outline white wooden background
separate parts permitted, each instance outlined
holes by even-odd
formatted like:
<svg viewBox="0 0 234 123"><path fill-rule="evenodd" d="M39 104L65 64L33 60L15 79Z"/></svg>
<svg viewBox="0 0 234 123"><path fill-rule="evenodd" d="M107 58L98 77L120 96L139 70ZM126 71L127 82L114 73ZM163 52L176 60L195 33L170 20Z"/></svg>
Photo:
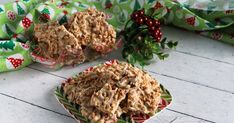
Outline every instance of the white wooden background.
<svg viewBox="0 0 234 123"><path fill-rule="evenodd" d="M178 40L179 44L178 48L170 54L170 57L164 61L159 61L145 68L150 72L150 74L157 79L170 91L173 96L173 101L171 106L154 117L147 121L147 123L211 123L215 122L220 123L234 123L234 46L233 46L209 39L190 32L169 27L164 27L164 33L169 39ZM87 67L101 63L108 59L115 58L121 58L120 52L115 52L108 56L89 63L85 63L75 67L66 67L58 71L48 69L38 64L31 65L19 71L4 73L0 74L0 123L75 123L75 122L58 103L54 97L53 92L58 85L67 78L87 68ZM0 0L1 3L5 3L8 1Z"/></svg>

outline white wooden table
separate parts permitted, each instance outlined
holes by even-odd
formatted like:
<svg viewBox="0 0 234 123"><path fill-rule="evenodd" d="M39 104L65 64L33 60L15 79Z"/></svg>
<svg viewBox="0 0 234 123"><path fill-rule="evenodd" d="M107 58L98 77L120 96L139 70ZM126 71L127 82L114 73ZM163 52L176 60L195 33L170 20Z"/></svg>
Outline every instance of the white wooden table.
<svg viewBox="0 0 234 123"><path fill-rule="evenodd" d="M171 93L173 97L173 102L168 108L160 113L155 117L146 122L151 123L211 123L215 122L220 123L234 123L234 46L233 46L209 39L190 32L169 27L164 27L164 34L170 39L177 40L179 41L179 45L176 51L171 52L170 57L164 61L159 61L145 68L150 72L150 74L161 82ZM90 66L103 62L108 59L115 58L121 58L120 52L115 52L108 56L89 63L85 63L75 67L66 67L58 71L54 71L46 68L38 64L31 65L19 71L4 73L0 74L0 123L75 123L75 122L58 103L53 94L56 87L67 78L85 69ZM2 3L7 1L0 0Z"/></svg>

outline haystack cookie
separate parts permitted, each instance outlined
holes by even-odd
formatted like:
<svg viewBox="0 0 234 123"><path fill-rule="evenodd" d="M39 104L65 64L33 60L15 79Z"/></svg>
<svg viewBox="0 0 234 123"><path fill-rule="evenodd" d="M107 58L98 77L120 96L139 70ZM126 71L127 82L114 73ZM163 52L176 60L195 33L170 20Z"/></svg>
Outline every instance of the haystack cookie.
<svg viewBox="0 0 234 123"><path fill-rule="evenodd" d="M76 39L77 38L81 45L92 48L94 50L101 53L101 54L105 54L109 52L114 48L116 40L116 33L114 27L107 23L106 20L106 16L104 13L92 8L90 8L82 12L75 13L69 20L67 25L69 26L67 27L70 32L75 35Z"/></svg>
<svg viewBox="0 0 234 123"><path fill-rule="evenodd" d="M79 63L81 63L85 61L85 57L80 44L78 42L74 35L67 31L67 29L63 26L65 25L59 25L58 22L55 21L55 22L44 24L35 24L34 32L36 33L34 35L38 49L35 49L37 53L38 52L45 58L54 60L58 61L59 60L63 62L64 64L69 65ZM40 49L39 50L39 51L36 50Z"/></svg>
<svg viewBox="0 0 234 123"><path fill-rule="evenodd" d="M88 69L87 71L79 75L75 78L69 80L69 82L65 82L62 87L68 99L72 102L77 104L81 107L81 111L82 115L86 117L92 121L100 123L116 122L119 117L123 114L127 115L130 114L137 114L141 113L146 114L151 116L157 111L161 98L160 84L148 74L142 70L131 65L127 63L123 62L113 61L115 62L108 63Z"/></svg>

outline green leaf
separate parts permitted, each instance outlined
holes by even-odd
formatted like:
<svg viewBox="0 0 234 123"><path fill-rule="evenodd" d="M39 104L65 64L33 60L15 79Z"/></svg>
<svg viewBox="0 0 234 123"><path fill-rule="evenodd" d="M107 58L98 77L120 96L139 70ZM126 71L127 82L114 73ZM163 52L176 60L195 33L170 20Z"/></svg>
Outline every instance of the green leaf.
<svg viewBox="0 0 234 123"><path fill-rule="evenodd" d="M136 59L132 56L134 55L129 54L127 57L127 61L131 64L135 64L136 63Z"/></svg>
<svg viewBox="0 0 234 123"><path fill-rule="evenodd" d="M163 38L160 43L163 50L164 48L165 50L165 46L166 38Z"/></svg>
<svg viewBox="0 0 234 123"><path fill-rule="evenodd" d="M153 53L151 49L147 47L146 48L142 48L140 51L140 52L144 59L149 60L153 59Z"/></svg>
<svg viewBox="0 0 234 123"><path fill-rule="evenodd" d="M147 10L146 13L147 16L152 16L154 14L155 10L154 8L151 8Z"/></svg>
<svg viewBox="0 0 234 123"><path fill-rule="evenodd" d="M167 43L167 45L170 49L175 48L178 44L178 42L173 42L171 41Z"/></svg>
<svg viewBox="0 0 234 123"><path fill-rule="evenodd" d="M125 22L127 17L126 18L124 12L121 13L121 15L120 13L118 17L120 22L124 23Z"/></svg>
<svg viewBox="0 0 234 123"><path fill-rule="evenodd" d="M148 0L148 2L149 4L154 2L156 0Z"/></svg>
<svg viewBox="0 0 234 123"><path fill-rule="evenodd" d="M158 54L157 52L157 55L160 60L164 60L165 58L169 57L169 54L164 54L163 52L159 52Z"/></svg>
<svg viewBox="0 0 234 123"><path fill-rule="evenodd" d="M141 6L138 0L135 0L134 10L138 10L142 7Z"/></svg>

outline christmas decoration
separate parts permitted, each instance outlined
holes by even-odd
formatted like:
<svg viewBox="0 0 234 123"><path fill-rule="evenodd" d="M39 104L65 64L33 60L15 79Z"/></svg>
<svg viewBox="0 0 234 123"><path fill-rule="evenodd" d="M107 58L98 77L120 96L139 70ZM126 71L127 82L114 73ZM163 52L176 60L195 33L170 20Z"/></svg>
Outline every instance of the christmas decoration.
<svg viewBox="0 0 234 123"><path fill-rule="evenodd" d="M16 5L17 3L17 7L18 15L22 15L25 14L25 11L18 3L17 1Z"/></svg>
<svg viewBox="0 0 234 123"><path fill-rule="evenodd" d="M7 14L7 16L10 21L14 21L16 18L16 14L12 11L8 11Z"/></svg>
<svg viewBox="0 0 234 123"><path fill-rule="evenodd" d="M15 29L11 26L13 25L8 24L4 24L2 28L3 28L3 32L7 34L7 35L11 37L11 35L12 37L14 33L15 35Z"/></svg>
<svg viewBox="0 0 234 123"><path fill-rule="evenodd" d="M22 23L23 27L27 29L28 28L31 26L32 22L26 15L22 20Z"/></svg>
<svg viewBox="0 0 234 123"><path fill-rule="evenodd" d="M4 11L1 7L0 9L0 13L4 12Z"/></svg>
<svg viewBox="0 0 234 123"><path fill-rule="evenodd" d="M154 8L150 8L146 13L144 9L143 9L136 11L131 14L131 19L126 23L125 28L121 33L123 36L123 49L122 54L123 58L127 59L127 61L133 64L137 63L141 65L142 66L149 64L149 61L153 59L154 54L158 56L158 58L162 60L169 56L164 52L165 48L169 48L171 49L176 47L177 46L177 42L167 41L166 38L161 39L162 37L162 33L160 30L160 23L158 19L154 19Z"/></svg>
<svg viewBox="0 0 234 123"><path fill-rule="evenodd" d="M59 24L63 24L63 23L67 22L67 15L68 13L65 9L63 12L63 15L59 21Z"/></svg>
<svg viewBox="0 0 234 123"><path fill-rule="evenodd" d="M41 11L43 17L48 20L50 20L50 13L49 9L45 8Z"/></svg>
<svg viewBox="0 0 234 123"><path fill-rule="evenodd" d="M1 49L10 50L8 49L13 50L15 46L15 43L11 40L7 41L0 41L0 49Z"/></svg>
<svg viewBox="0 0 234 123"><path fill-rule="evenodd" d="M6 64L8 69L17 69L18 68L23 64L24 60L23 56L20 54L14 54L16 55L9 56L6 60Z"/></svg>

